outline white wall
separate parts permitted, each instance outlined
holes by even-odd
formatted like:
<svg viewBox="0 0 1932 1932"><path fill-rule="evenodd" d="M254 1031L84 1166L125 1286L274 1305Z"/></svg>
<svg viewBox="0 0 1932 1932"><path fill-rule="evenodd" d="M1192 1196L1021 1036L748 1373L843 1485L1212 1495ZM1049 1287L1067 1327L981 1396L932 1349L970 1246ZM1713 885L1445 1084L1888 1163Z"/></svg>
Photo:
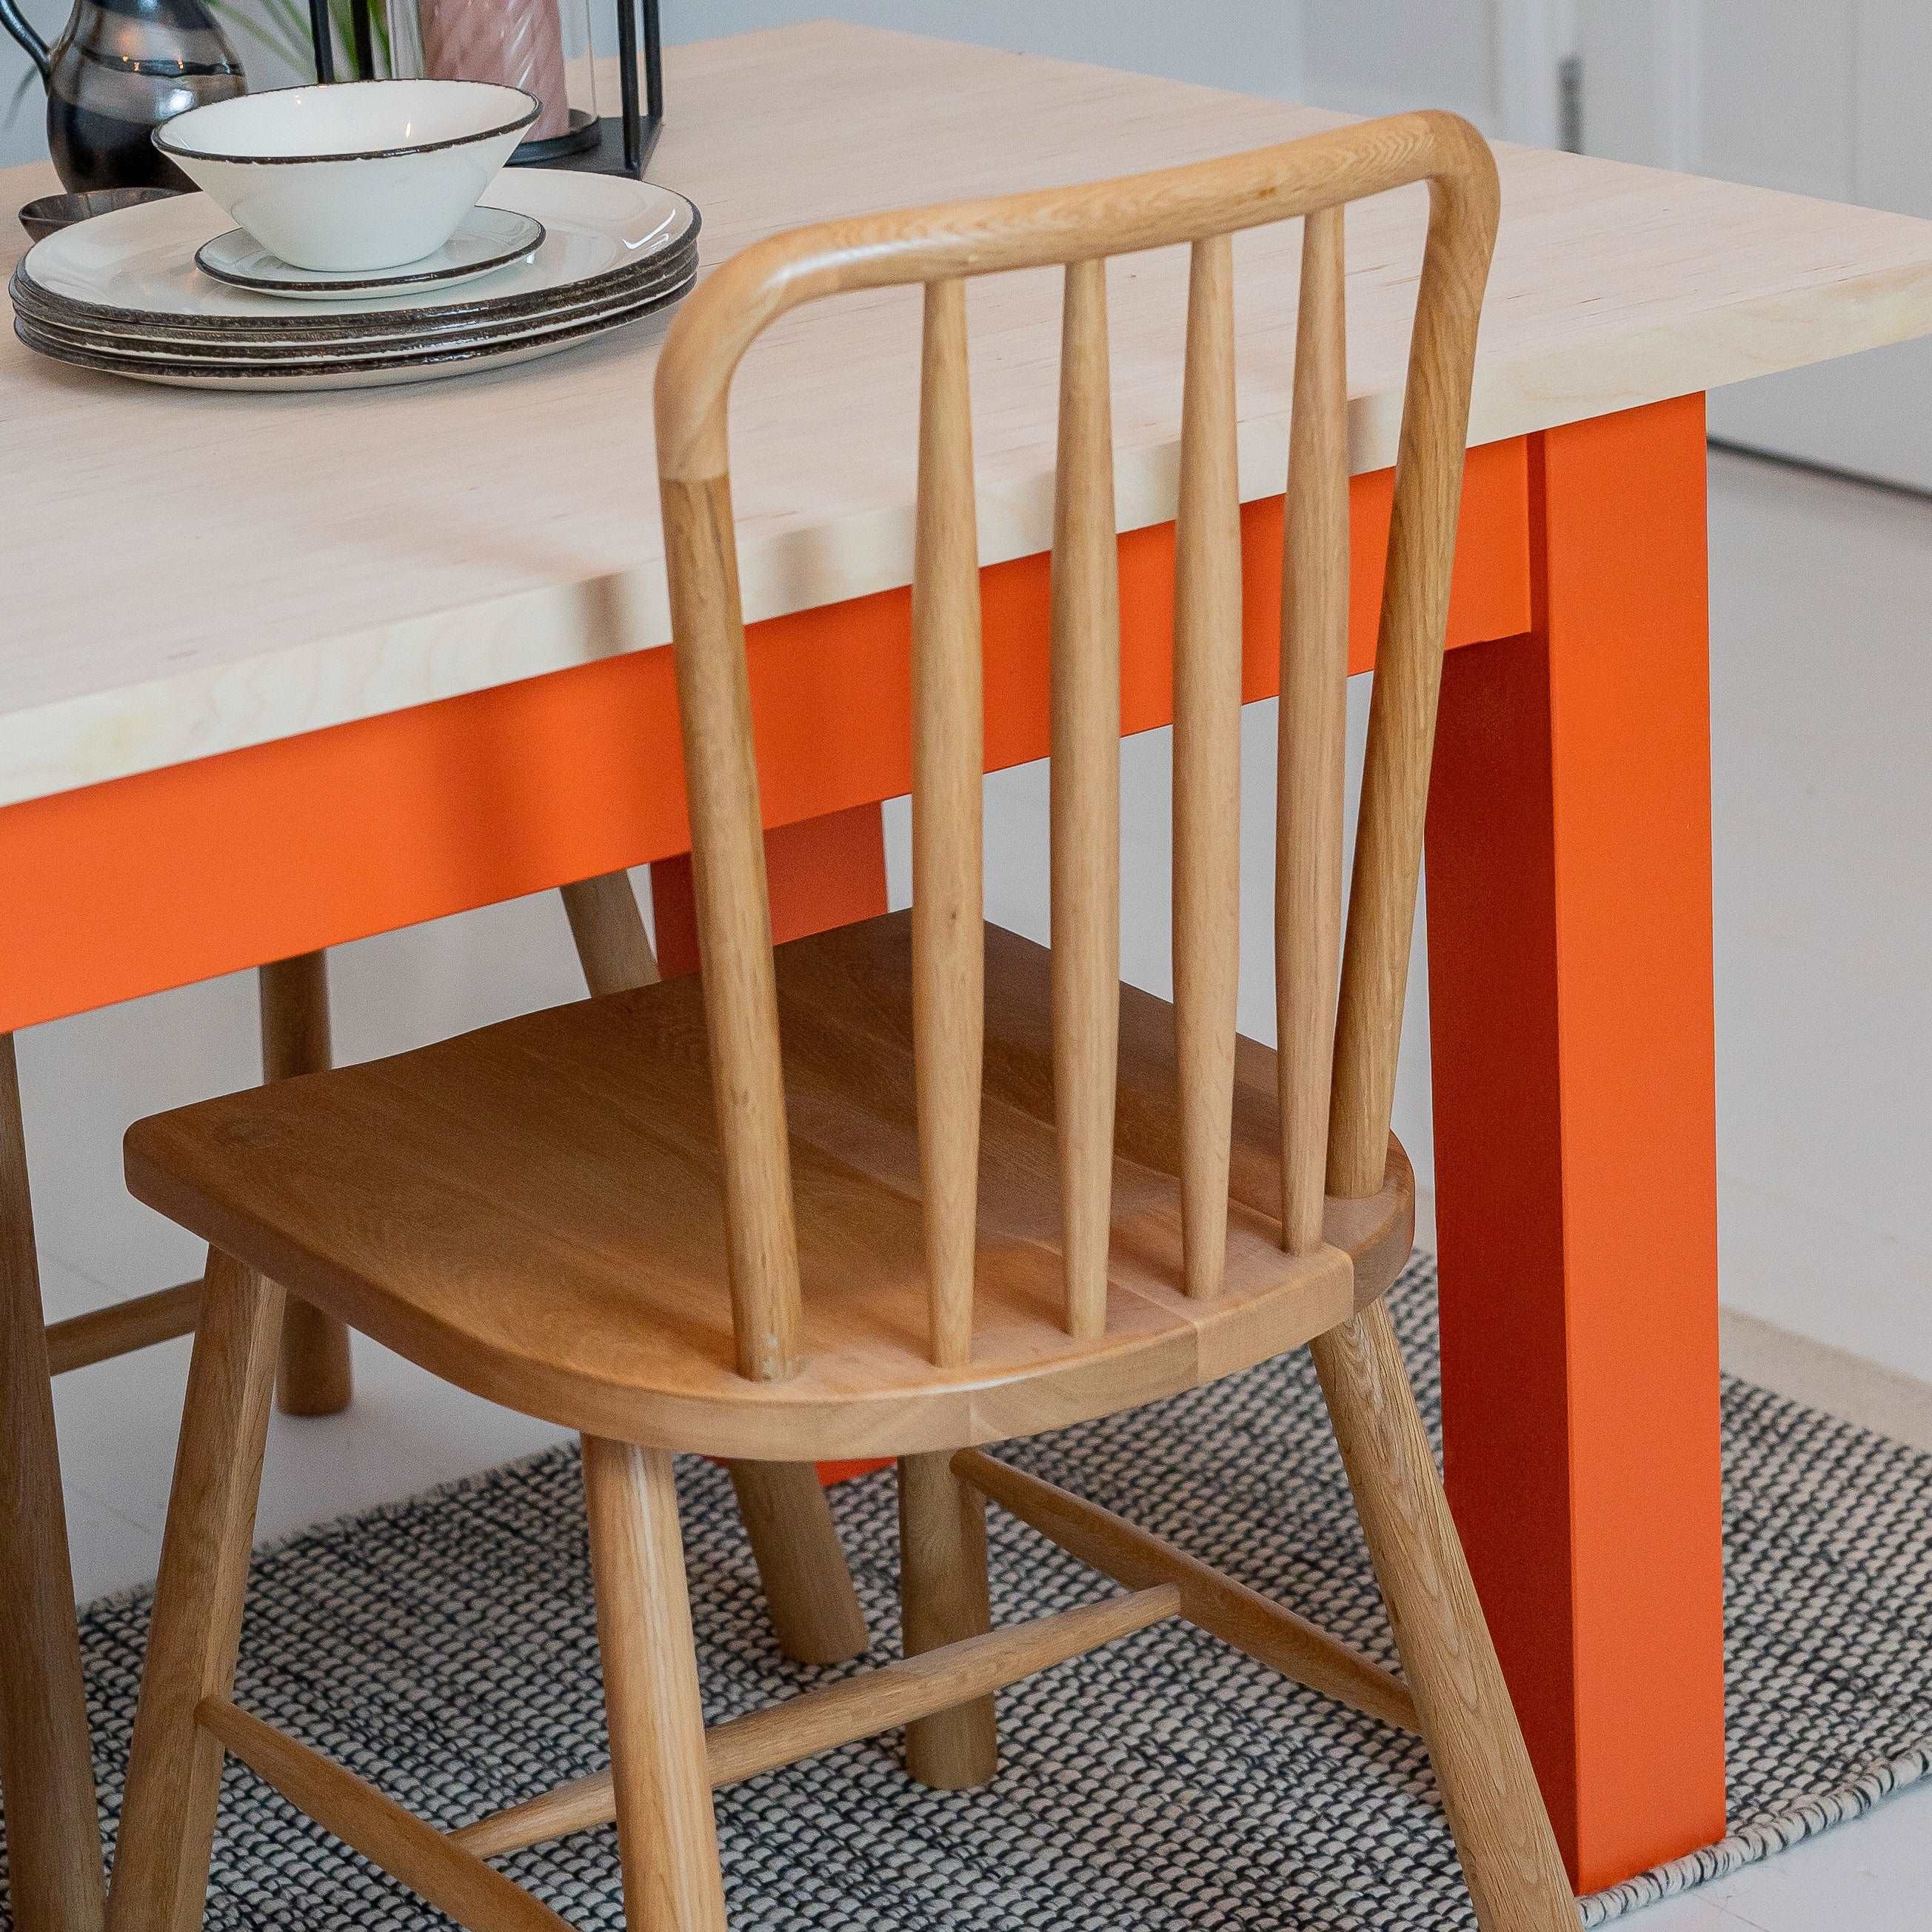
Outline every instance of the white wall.
<svg viewBox="0 0 1932 1932"><path fill-rule="evenodd" d="M1494 134L1538 140L1554 93L1539 101L1525 80L1528 64L1568 33L1571 0L662 0L667 38L674 40L826 16L1097 63L1369 113L1423 104L1454 108Z"/></svg>
<svg viewBox="0 0 1932 1932"><path fill-rule="evenodd" d="M37 74L27 57L4 31L0 31L0 165L8 165L44 157L44 94ZM22 10L50 42L67 10L60 0L20 0ZM0 209L0 218L11 224L11 209Z"/></svg>
<svg viewBox="0 0 1932 1932"><path fill-rule="evenodd" d="M827 16L1021 51L1093 62L1255 92L1290 94L1298 75L1298 8L1293 0L1192 0L1178 6L1172 0L660 0L665 38L675 42Z"/></svg>
<svg viewBox="0 0 1932 1932"><path fill-rule="evenodd" d="M827 15L1012 49L1074 58L1366 112L1425 102L1466 112L1490 132L1546 140L1546 110L1522 82L1570 0L660 0L665 38L673 44ZM0 166L44 153L38 83L14 102L14 90L31 69L9 39L0 35ZM22 0L50 40L64 18L69 0ZM243 54L256 84L284 79L244 43ZM230 0L228 14L243 15L260 0ZM598 20L610 10L610 0L590 0Z"/></svg>
<svg viewBox="0 0 1932 1932"><path fill-rule="evenodd" d="M1932 69L1932 8L1922 0L1581 0L1584 151L1928 218L1932 216L1932 140L1927 138L1925 76ZM1924 428L1932 408L1932 343L1920 340L1737 385L1712 398L1712 436L1932 492L1932 443Z"/></svg>

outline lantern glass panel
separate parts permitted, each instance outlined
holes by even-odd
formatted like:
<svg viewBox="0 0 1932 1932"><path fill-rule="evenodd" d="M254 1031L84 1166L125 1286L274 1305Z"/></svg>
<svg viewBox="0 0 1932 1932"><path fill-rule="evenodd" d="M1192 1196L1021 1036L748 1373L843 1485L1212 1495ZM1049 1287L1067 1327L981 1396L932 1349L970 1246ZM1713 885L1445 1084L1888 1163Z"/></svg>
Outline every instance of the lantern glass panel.
<svg viewBox="0 0 1932 1932"><path fill-rule="evenodd" d="M521 88L543 102L543 111L513 158L520 162L553 159L597 145L599 118L592 40L591 0L386 0L393 72L399 76L488 81Z"/></svg>

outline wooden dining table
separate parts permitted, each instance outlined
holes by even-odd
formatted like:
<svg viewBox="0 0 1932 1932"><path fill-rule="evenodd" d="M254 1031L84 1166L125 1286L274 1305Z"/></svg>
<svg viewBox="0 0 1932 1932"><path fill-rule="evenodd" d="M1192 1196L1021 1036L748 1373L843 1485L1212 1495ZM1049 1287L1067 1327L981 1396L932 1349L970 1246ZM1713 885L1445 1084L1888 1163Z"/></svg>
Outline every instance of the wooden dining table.
<svg viewBox="0 0 1932 1932"><path fill-rule="evenodd" d="M1450 1491L1574 1882L1587 1892L1721 1835L1725 1828L1703 401L1712 386L1932 331L1932 224L1570 155L1502 147L1502 228L1484 320L1427 847L1427 926L1446 1466ZM245 397L150 388L0 351L0 1032L646 862L666 969L694 963L687 831L652 455L653 334L642 328L512 373L375 392ZM776 918L782 938L872 914L886 903L880 804L908 790L908 667L919 298L902 292L841 298L792 314L753 351L735 389L734 471ZM698 202L708 265L778 229L837 213L1017 189L1199 159L1330 125L1317 109L908 36L822 23L672 50L656 178ZM1051 275L1023 274L971 286L989 770L1043 755L1058 295ZM60 1495L32 1244L16 1240L1 1288L0 1582L8 1823L46 1841L86 1764ZM1112 283L1125 732L1170 718L1172 566L1186 263L1170 252L1115 263ZM1352 210L1348 238L1355 668L1370 670L1406 343L1425 211L1420 189ZM1236 244L1247 698L1274 692L1297 235L1259 230ZM8 207L49 188L46 169L0 174Z"/></svg>

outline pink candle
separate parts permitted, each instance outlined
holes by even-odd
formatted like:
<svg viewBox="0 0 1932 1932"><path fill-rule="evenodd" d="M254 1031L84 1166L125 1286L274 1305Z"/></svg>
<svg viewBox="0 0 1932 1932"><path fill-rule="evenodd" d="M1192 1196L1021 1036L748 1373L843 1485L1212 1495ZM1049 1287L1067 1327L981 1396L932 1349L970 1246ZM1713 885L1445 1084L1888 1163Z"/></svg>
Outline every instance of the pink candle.
<svg viewBox="0 0 1932 1932"><path fill-rule="evenodd" d="M569 124L559 0L418 0L424 71L427 77L490 82L522 88L542 102L542 112L524 138L542 139L568 132Z"/></svg>

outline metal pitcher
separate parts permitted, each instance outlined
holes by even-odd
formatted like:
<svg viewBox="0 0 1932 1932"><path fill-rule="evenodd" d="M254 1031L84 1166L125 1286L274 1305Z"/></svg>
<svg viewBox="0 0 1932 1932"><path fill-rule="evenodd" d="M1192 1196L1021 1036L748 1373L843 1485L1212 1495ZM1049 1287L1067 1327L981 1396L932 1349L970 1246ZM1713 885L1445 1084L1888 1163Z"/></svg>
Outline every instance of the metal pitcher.
<svg viewBox="0 0 1932 1932"><path fill-rule="evenodd" d="M152 184L185 188L192 185L153 146L148 136L153 127L188 109L247 91L242 62L200 0L76 0L70 19L50 49L20 10L16 0L0 0L0 22L32 59L46 86L48 148L63 184L70 190Z"/></svg>

